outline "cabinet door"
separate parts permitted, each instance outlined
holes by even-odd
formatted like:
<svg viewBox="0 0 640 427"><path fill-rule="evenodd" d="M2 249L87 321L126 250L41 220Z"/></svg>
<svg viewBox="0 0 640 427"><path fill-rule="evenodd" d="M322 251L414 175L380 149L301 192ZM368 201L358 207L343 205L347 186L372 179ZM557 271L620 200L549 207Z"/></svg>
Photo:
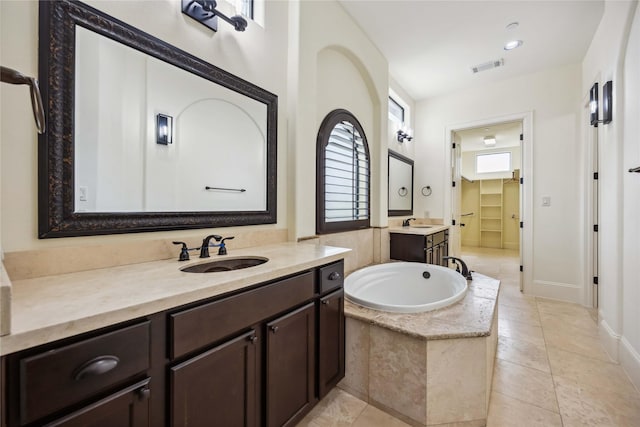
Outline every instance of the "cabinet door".
<svg viewBox="0 0 640 427"><path fill-rule="evenodd" d="M441 245L439 244L433 247L433 264L438 265L443 265L444 260L442 258L443 256L441 250Z"/></svg>
<svg viewBox="0 0 640 427"><path fill-rule="evenodd" d="M170 412L171 426L180 427L208 427L217 426L232 427L257 426L257 402L258 384L256 378L257 352L257 336L253 330L171 368L170 373Z"/></svg>
<svg viewBox="0 0 640 427"><path fill-rule="evenodd" d="M314 391L315 387L315 303L310 303L267 324L266 342L266 422L268 427L293 425L302 418L315 403Z"/></svg>
<svg viewBox="0 0 640 427"><path fill-rule="evenodd" d="M318 364L319 399L323 398L345 375L345 329L344 306L344 291L341 289L320 299L318 320L319 319L318 331L319 335Z"/></svg>
<svg viewBox="0 0 640 427"><path fill-rule="evenodd" d="M426 263L430 264L434 264L434 252L433 248L427 248L426 250L425 248L425 253Z"/></svg>
<svg viewBox="0 0 640 427"><path fill-rule="evenodd" d="M390 258L392 259L413 262L425 262L425 248L427 248L426 237L422 235L391 233L390 236Z"/></svg>
<svg viewBox="0 0 640 427"><path fill-rule="evenodd" d="M147 379L84 408L54 422L45 425L48 427L112 427L116 426L127 427L149 427L149 402L150 390L148 386L150 380Z"/></svg>

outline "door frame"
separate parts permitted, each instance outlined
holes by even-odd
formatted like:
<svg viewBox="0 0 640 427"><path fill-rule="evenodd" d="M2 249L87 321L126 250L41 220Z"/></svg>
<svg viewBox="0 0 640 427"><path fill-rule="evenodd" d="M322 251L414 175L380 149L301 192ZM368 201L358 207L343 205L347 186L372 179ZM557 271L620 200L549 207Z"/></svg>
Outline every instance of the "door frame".
<svg viewBox="0 0 640 427"><path fill-rule="evenodd" d="M450 125L445 126L445 139L447 146L445 153L444 181L449 187L449 191L444 191L444 215L445 221L454 218L454 189L451 183L454 178L452 174L454 162L451 144L455 132L473 128L485 127L507 122L521 121L524 138L521 142L521 177L523 181L521 188L521 202L520 221L524 222L521 229L520 252L520 262L523 268L520 278L520 290L526 293L531 289L533 281L533 177L533 111L517 113ZM461 254L452 254L456 257Z"/></svg>
<svg viewBox="0 0 640 427"><path fill-rule="evenodd" d="M600 264L600 239L598 233L594 231L594 224L598 224L600 216L600 189L599 180L594 179L593 173L599 173L599 148L598 127L590 126L590 118L589 97L585 96L583 101L582 128L586 129L584 137L585 147L585 159L586 179L584 183L586 191L581 192L584 194L585 230L585 239L583 259L585 283L582 304L587 307L599 308L599 285L595 284L593 278L599 276Z"/></svg>

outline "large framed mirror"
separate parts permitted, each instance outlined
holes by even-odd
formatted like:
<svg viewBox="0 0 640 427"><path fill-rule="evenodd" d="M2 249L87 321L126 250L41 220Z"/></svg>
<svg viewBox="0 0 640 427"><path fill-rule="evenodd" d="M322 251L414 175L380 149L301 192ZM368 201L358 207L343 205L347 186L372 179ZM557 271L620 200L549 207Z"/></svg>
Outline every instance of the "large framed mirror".
<svg viewBox="0 0 640 427"><path fill-rule="evenodd" d="M64 1L40 2L40 79L47 118L48 131L39 140L39 238L45 238L276 223L277 96L263 89L82 3Z"/></svg>
<svg viewBox="0 0 640 427"><path fill-rule="evenodd" d="M389 149L388 156L388 216L405 216L413 214L413 173L414 161Z"/></svg>

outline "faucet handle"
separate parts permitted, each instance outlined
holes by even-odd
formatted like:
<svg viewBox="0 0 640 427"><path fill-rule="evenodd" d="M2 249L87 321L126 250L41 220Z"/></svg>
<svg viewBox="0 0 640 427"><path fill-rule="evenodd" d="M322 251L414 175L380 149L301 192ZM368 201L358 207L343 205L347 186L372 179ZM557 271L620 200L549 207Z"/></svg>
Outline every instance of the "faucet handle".
<svg viewBox="0 0 640 427"><path fill-rule="evenodd" d="M179 261L185 261L189 260L189 255L187 246L185 242L175 241L171 242L176 245L182 245L181 251L179 257Z"/></svg>
<svg viewBox="0 0 640 427"><path fill-rule="evenodd" d="M226 240L231 240L235 238L234 236L229 236L231 237L222 238L222 239L219 245L218 244L219 248L218 255L227 255L227 251L225 243Z"/></svg>

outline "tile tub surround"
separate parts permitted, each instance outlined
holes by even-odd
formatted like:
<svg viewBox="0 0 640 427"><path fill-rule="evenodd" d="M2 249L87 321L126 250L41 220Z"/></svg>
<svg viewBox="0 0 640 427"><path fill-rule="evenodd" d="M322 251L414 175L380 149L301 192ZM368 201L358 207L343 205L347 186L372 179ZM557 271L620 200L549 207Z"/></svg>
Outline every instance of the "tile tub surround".
<svg viewBox="0 0 640 427"><path fill-rule="evenodd" d="M199 300L223 294L342 259L350 249L301 243L282 243L265 246L234 250L232 254L222 257L215 255L205 260L193 257L191 261L179 262L175 259L136 264L22 280L14 280L12 284L11 333L0 338L0 354L4 355L21 350L147 315ZM182 272L179 268L198 263L244 256L263 256L270 260L261 265L241 270L217 273L199 274Z"/></svg>
<svg viewBox="0 0 640 427"><path fill-rule="evenodd" d="M500 281L475 273L465 299L451 306L430 312L406 314L388 313L369 309L345 301L346 329L346 377L339 385L342 389L412 425L444 425L454 423L472 426L486 423L497 344L497 304Z"/></svg>

